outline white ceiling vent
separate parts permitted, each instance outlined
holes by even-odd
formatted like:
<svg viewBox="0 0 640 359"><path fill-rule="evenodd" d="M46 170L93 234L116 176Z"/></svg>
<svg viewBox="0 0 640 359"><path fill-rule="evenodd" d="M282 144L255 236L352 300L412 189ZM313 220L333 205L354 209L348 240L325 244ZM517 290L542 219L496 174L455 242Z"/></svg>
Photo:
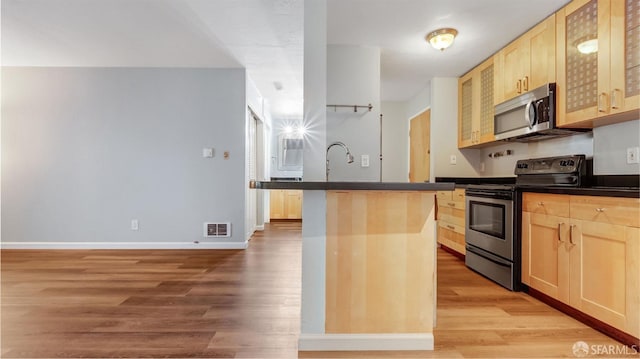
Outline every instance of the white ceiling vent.
<svg viewBox="0 0 640 359"><path fill-rule="evenodd" d="M231 237L231 226L230 222L205 222L204 225L204 237Z"/></svg>

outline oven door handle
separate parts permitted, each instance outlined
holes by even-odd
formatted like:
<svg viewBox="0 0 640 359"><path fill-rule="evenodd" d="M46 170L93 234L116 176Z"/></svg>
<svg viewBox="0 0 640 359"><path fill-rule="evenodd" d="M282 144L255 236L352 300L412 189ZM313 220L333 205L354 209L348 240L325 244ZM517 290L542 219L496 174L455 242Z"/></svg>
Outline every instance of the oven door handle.
<svg viewBox="0 0 640 359"><path fill-rule="evenodd" d="M486 251L467 245L466 250L482 257L488 260L504 267L511 267L512 263L502 258L496 256Z"/></svg>

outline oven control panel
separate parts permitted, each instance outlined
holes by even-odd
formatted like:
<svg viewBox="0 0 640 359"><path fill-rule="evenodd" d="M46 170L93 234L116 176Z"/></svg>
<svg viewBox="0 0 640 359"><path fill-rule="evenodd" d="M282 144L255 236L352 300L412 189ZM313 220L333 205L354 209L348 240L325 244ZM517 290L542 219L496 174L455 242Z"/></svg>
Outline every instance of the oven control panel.
<svg viewBox="0 0 640 359"><path fill-rule="evenodd" d="M561 174L580 173L585 159L585 155L572 155L570 156L566 156L542 158L522 160L518 160L516 164L515 173L517 175L529 175L544 174L548 175Z"/></svg>

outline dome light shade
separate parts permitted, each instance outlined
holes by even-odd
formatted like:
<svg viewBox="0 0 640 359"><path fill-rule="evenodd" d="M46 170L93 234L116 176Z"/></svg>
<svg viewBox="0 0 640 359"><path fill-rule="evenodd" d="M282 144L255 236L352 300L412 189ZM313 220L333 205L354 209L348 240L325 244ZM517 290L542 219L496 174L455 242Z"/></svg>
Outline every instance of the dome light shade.
<svg viewBox="0 0 640 359"><path fill-rule="evenodd" d="M458 33L458 31L452 28L443 28L431 32L426 36L426 40L436 49L442 51L452 45L453 42Z"/></svg>

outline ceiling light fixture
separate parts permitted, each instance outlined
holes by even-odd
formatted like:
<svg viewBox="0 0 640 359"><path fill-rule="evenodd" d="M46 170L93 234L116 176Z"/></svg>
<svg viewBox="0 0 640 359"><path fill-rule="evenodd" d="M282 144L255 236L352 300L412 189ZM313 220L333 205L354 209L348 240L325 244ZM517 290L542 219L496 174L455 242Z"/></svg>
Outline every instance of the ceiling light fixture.
<svg viewBox="0 0 640 359"><path fill-rule="evenodd" d="M426 36L426 40L436 49L442 51L452 45L453 42L458 33L457 29L449 28L443 28L431 32Z"/></svg>

